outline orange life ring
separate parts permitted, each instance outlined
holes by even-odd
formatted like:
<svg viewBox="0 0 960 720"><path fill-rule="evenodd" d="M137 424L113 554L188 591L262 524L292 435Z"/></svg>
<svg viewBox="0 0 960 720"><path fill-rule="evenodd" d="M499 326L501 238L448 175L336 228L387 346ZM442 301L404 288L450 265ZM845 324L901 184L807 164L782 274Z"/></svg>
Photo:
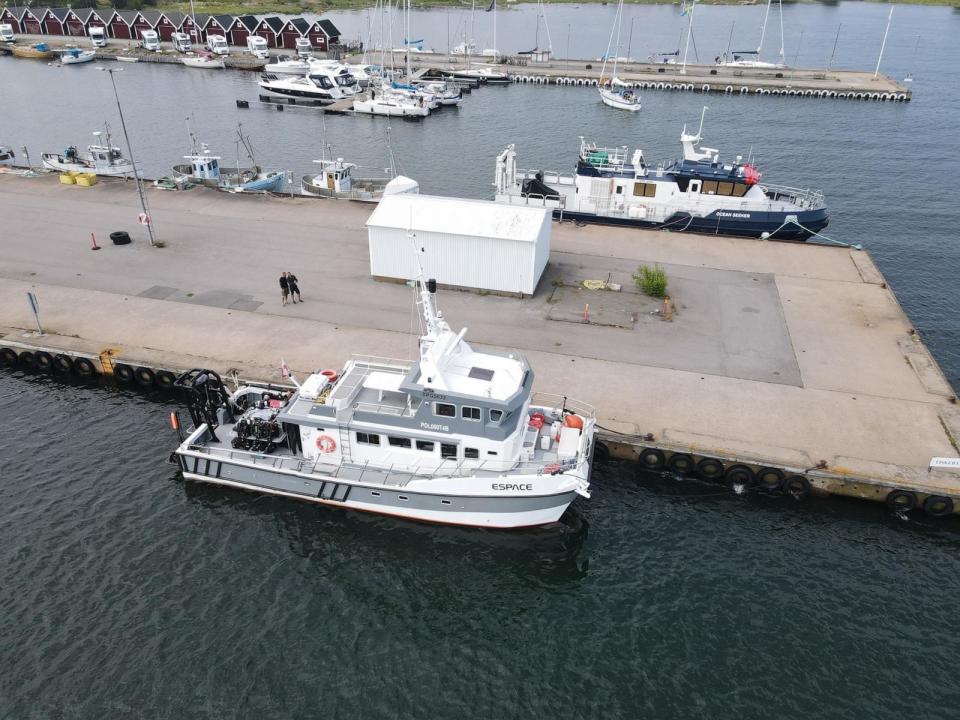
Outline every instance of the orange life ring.
<svg viewBox="0 0 960 720"><path fill-rule="evenodd" d="M335 451L337 446L336 441L328 435L321 435L316 438L316 446L322 453L331 453Z"/></svg>
<svg viewBox="0 0 960 720"><path fill-rule="evenodd" d="M538 430L544 426L545 422L545 415L538 411L530 414L528 423L530 427L532 427Z"/></svg>

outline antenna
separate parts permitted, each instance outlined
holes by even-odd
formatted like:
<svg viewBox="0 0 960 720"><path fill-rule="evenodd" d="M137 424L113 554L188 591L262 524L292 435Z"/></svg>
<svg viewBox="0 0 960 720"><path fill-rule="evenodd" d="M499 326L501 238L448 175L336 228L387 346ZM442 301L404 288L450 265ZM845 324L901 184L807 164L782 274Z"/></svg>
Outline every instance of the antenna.
<svg viewBox="0 0 960 720"><path fill-rule="evenodd" d="M708 109L708 106L703 106L701 117L700 124L697 136L699 141L702 135L702 131L704 122L705 114Z"/></svg>

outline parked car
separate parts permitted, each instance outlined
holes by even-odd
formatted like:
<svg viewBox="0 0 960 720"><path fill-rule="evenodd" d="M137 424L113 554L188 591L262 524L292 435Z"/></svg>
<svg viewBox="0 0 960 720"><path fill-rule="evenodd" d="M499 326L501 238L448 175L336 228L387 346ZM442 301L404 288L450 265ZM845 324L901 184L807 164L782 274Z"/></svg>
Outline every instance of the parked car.
<svg viewBox="0 0 960 720"><path fill-rule="evenodd" d="M8 43L12 43L16 41L16 38L11 25L9 24L0 24L0 42Z"/></svg>
<svg viewBox="0 0 960 720"><path fill-rule="evenodd" d="M246 42L247 52L248 52L258 58L265 59L269 57L267 42L265 38L256 35L252 35L247 38Z"/></svg>
<svg viewBox="0 0 960 720"><path fill-rule="evenodd" d="M191 38L186 33L180 32L174 32L171 37L173 44L175 50L182 53L187 53L192 52L192 45Z"/></svg>
<svg viewBox="0 0 960 720"><path fill-rule="evenodd" d="M313 48L310 42L309 38L302 37L295 40L295 48L297 56L301 58L309 57L312 53Z"/></svg>
<svg viewBox="0 0 960 720"><path fill-rule="evenodd" d="M207 35L206 48L211 52L218 55L229 55L229 47L226 38L221 35Z"/></svg>
<svg viewBox="0 0 960 720"><path fill-rule="evenodd" d="M107 43L106 37L105 28L100 26L91 26L89 29L89 35L93 47L96 48L105 47Z"/></svg>
<svg viewBox="0 0 960 720"><path fill-rule="evenodd" d="M156 52L160 52L161 49L159 36L157 32L152 30L143 30L141 33L141 45L146 50Z"/></svg>

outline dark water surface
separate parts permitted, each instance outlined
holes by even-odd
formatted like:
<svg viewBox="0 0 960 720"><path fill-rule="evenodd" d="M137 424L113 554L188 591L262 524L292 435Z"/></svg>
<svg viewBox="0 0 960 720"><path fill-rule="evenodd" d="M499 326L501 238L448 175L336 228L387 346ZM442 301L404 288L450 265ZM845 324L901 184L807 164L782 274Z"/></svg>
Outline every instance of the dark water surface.
<svg viewBox="0 0 960 720"><path fill-rule="evenodd" d="M894 518L882 506L855 502L741 497L691 481L635 476L633 467L597 467L592 501L578 501L559 527L529 532L490 532L424 526L180 482L165 461L174 441L166 419L168 401L6 373L0 377L0 718L617 718L955 718L960 567L957 523ZM960 380L960 255L952 149L960 102L960 14L948 8L897 7L883 68L897 77L913 72L915 100L901 105L647 92L638 116L605 109L589 89L514 86L477 91L459 108L417 124L394 122L393 143L403 168L430 193L490 197L494 154L509 142L517 142L521 167L572 168L580 134L606 144L640 145L649 159L675 156L679 130L709 104L706 141L728 158L752 149L769 181L823 187L833 212L829 235L868 246L952 382ZM191 113L201 137L229 159L237 120L252 134L262 164L308 173L325 137L336 153L368 167L385 165L385 123L377 118L321 117L311 110L235 109L234 99L256 97L255 76L140 64L117 75L138 157L151 175L166 172L188 148L183 119ZM59 68L0 57L0 141L39 152L84 143L106 117L119 129L107 78L92 67ZM873 68L886 17L885 5L785 5L788 60L823 65L843 22L836 64ZM567 24L573 25L572 54L596 58L605 47L612 6L549 8L554 48L563 54ZM707 7L697 9L696 38L701 59L723 51L734 18L736 45L753 45L759 8ZM633 56L675 45L681 23L674 7L636 7ZM506 11L499 32L507 51L531 46L530 9ZM415 14L429 45L444 49L447 14ZM344 33L355 35L365 15L342 14Z"/></svg>
<svg viewBox="0 0 960 720"><path fill-rule="evenodd" d="M879 504L739 496L698 483L650 477L638 482L632 466L597 467L592 501L578 501L557 527L519 533L426 526L182 482L164 461L174 442L164 402L106 388L84 388L7 372L0 375L0 454L5 462L0 498L0 716L4 718L574 718L956 718L955 623L960 580L956 524L893 517Z"/></svg>

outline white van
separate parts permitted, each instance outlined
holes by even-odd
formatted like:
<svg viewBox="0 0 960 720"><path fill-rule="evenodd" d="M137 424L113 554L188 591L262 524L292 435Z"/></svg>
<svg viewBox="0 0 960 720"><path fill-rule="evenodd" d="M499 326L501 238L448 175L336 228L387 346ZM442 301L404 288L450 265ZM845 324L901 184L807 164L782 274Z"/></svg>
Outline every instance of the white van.
<svg viewBox="0 0 960 720"><path fill-rule="evenodd" d="M15 42L15 36L11 24L0 24L0 42Z"/></svg>
<svg viewBox="0 0 960 720"><path fill-rule="evenodd" d="M92 46L96 48L105 47L107 43L106 38L105 28L100 26L92 26L89 30L89 36L91 40Z"/></svg>
<svg viewBox="0 0 960 720"><path fill-rule="evenodd" d="M226 38L221 35L208 35L207 37L206 46L209 51L218 55L229 55L229 47Z"/></svg>
<svg viewBox="0 0 960 720"><path fill-rule="evenodd" d="M295 45L296 55L301 58L309 57L312 53L313 49L309 39L305 37L296 38Z"/></svg>
<svg viewBox="0 0 960 720"><path fill-rule="evenodd" d="M255 35L251 35L247 37L246 43L247 51L248 52L258 58L265 59L269 57L267 42L265 38Z"/></svg>
<svg viewBox="0 0 960 720"><path fill-rule="evenodd" d="M174 32L171 37L172 42L175 50L182 53L188 53L192 51L192 44L190 36L182 32Z"/></svg>
<svg viewBox="0 0 960 720"><path fill-rule="evenodd" d="M152 30L144 30L141 32L142 46L145 50L159 52L161 49L159 37L157 32Z"/></svg>

